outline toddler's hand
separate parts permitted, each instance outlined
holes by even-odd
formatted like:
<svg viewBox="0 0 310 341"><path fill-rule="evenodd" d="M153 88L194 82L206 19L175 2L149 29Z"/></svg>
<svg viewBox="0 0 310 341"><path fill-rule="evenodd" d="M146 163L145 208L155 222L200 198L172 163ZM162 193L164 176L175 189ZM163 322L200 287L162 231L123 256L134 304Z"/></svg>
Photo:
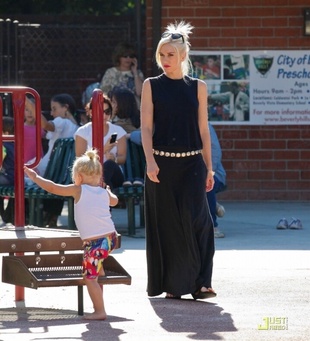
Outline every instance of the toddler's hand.
<svg viewBox="0 0 310 341"><path fill-rule="evenodd" d="M29 168L26 166L24 166L24 170L25 174L29 177L29 180L30 178L33 182L37 176L37 173L33 170Z"/></svg>

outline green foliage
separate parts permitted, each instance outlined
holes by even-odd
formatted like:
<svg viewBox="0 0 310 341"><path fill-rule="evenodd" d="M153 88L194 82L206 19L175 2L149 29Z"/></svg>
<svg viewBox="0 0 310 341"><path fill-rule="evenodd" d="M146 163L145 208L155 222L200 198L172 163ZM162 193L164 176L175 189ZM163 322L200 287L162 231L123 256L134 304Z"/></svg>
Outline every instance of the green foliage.
<svg viewBox="0 0 310 341"><path fill-rule="evenodd" d="M85 15L89 14L96 15L112 15L129 14L134 10L136 1L140 0L134 0L130 1L126 0L51 0L1 0L0 5L0 14L33 14L31 15L40 14L55 14L62 15L60 14L73 15ZM144 4L144 1L140 2Z"/></svg>

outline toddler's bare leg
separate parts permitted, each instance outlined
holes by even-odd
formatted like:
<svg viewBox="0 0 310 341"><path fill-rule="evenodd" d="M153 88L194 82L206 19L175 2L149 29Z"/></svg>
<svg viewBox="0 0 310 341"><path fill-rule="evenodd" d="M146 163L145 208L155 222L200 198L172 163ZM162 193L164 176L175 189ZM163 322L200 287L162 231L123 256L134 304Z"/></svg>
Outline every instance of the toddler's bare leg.
<svg viewBox="0 0 310 341"><path fill-rule="evenodd" d="M88 290L88 292L93 303L94 311L92 314L85 315L85 319L92 320L105 320L107 316L104 305L103 294L102 288L99 284L96 279L89 279L85 278L85 282Z"/></svg>
<svg viewBox="0 0 310 341"><path fill-rule="evenodd" d="M105 272L102 266L99 271L99 276L105 276ZM100 287L103 293L103 286L104 285L100 284Z"/></svg>

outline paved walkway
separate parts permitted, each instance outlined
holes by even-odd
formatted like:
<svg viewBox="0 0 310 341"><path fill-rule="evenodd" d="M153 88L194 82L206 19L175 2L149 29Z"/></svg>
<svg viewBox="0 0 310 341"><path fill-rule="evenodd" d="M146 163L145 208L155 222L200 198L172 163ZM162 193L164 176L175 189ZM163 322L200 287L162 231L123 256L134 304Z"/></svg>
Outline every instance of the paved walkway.
<svg viewBox="0 0 310 341"><path fill-rule="evenodd" d="M309 340L310 330L310 203L257 202L249 203L223 203L226 210L225 216L219 220L221 229L225 234L225 238L216 240L216 254L214 260L213 286L219 295L215 298L204 301L193 301L190 296L184 296L182 300L168 300L161 297L149 298L146 293L146 269L144 229L138 229L135 238L126 236L126 217L125 210L113 210L113 217L118 229L122 234L122 248L113 255L132 276L132 286L118 285L105 286L105 301L108 317L106 321L86 321L77 315L77 288L42 288L37 290L25 289L25 302L14 302L14 286L0 283L0 341L14 340L27 341L48 340L69 341L82 340L136 341L229 340L273 340ZM278 219L285 217L290 221L291 215L302 220L304 230L275 230ZM92 312L92 305L85 288L84 293L84 312ZM66 216L59 219L64 225Z"/></svg>

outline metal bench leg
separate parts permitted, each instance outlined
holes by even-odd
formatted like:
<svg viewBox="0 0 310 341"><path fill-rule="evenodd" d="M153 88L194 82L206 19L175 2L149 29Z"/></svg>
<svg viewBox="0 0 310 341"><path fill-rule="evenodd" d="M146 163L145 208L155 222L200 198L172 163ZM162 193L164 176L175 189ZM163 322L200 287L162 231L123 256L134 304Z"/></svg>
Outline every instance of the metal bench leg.
<svg viewBox="0 0 310 341"><path fill-rule="evenodd" d="M142 198L141 197L139 203L140 219L140 227L144 227L145 225L144 207L144 199Z"/></svg>
<svg viewBox="0 0 310 341"><path fill-rule="evenodd" d="M69 230L77 230L75 223L74 216L74 199L70 197L67 202L68 202L68 226Z"/></svg>
<svg viewBox="0 0 310 341"><path fill-rule="evenodd" d="M77 287L78 291L78 314L79 316L83 316L84 315L83 298L83 286L79 286Z"/></svg>
<svg viewBox="0 0 310 341"><path fill-rule="evenodd" d="M35 199L30 197L28 200L29 204L29 225L33 225L33 227L36 223L35 214L36 216L36 210Z"/></svg>
<svg viewBox="0 0 310 341"><path fill-rule="evenodd" d="M135 235L135 210L134 199L133 197L129 197L126 204L127 204L128 223L128 234L131 235Z"/></svg>
<svg viewBox="0 0 310 341"><path fill-rule="evenodd" d="M43 222L43 204L42 199L35 199L35 203L36 217L36 226L41 227L43 227L44 223Z"/></svg>

